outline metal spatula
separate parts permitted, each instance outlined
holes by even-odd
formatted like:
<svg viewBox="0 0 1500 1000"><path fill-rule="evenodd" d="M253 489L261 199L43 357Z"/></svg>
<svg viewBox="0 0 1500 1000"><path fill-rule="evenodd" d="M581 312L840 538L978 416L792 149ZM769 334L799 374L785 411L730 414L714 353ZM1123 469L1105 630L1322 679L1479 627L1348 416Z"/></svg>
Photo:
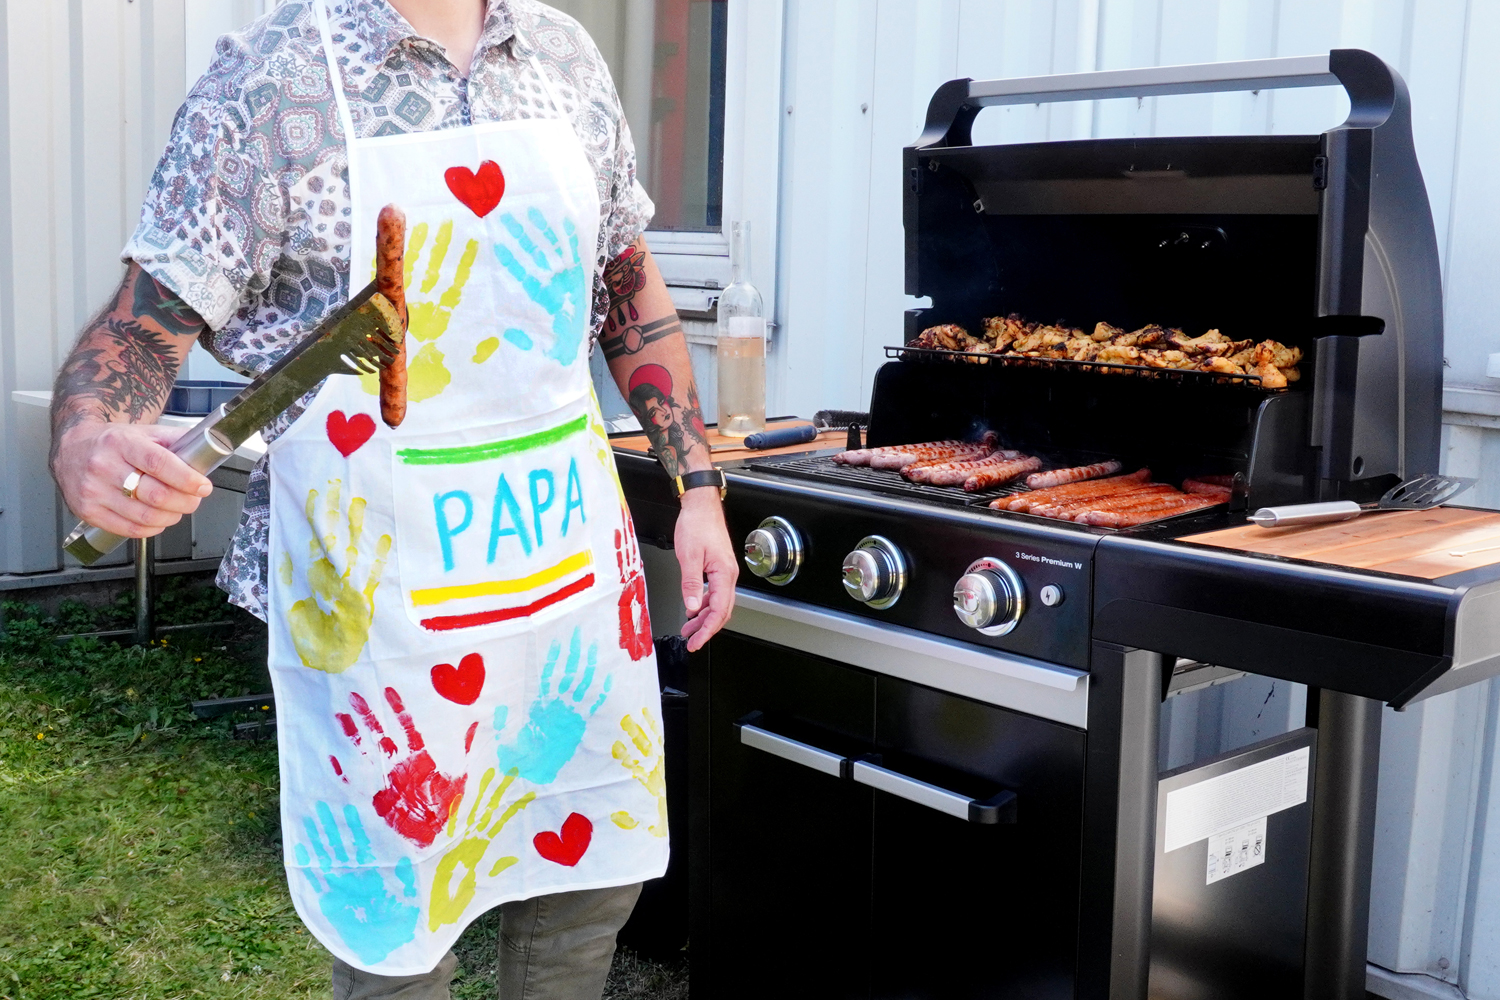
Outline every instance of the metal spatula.
<svg viewBox="0 0 1500 1000"><path fill-rule="evenodd" d="M1345 521L1356 517L1367 510L1428 510L1446 503L1475 484L1477 479L1431 474L1407 480L1390 489L1375 503L1361 505L1352 501L1339 501L1260 508L1249 516L1248 520L1264 528Z"/></svg>

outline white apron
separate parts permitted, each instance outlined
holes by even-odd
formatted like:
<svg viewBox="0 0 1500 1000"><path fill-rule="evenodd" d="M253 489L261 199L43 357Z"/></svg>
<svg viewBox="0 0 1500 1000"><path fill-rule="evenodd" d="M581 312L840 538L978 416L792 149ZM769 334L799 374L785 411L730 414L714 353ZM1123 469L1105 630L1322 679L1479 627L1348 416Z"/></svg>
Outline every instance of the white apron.
<svg viewBox="0 0 1500 1000"><path fill-rule="evenodd" d="M285 857L293 901L306 926L340 959L366 971L395 976L429 972L472 919L502 902L556 892L627 884L663 875L668 857L658 686L636 543L589 378L587 340L599 211L594 174L554 93L551 117L357 140L331 49L327 11L316 4L348 148L353 212L351 287L373 277L375 215L388 202L407 212L409 400L406 421L394 432L381 422L375 379L329 378L306 413L270 447L270 664L277 702Z"/></svg>

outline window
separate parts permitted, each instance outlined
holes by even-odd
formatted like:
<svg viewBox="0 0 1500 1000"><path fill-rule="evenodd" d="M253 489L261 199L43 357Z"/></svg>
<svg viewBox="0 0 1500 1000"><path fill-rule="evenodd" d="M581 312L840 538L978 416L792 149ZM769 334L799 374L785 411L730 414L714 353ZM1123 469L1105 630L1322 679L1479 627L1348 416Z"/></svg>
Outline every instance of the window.
<svg viewBox="0 0 1500 1000"><path fill-rule="evenodd" d="M728 0L551 0L554 6L579 20L602 51L620 95L637 151L639 179L657 205L652 230L719 233L722 226L722 187L725 60Z"/></svg>

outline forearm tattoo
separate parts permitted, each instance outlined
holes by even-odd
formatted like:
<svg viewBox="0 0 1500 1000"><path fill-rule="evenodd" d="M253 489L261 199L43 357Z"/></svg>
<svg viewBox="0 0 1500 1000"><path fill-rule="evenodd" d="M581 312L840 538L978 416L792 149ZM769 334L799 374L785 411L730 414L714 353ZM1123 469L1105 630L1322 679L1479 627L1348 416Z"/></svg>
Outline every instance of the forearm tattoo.
<svg viewBox="0 0 1500 1000"><path fill-rule="evenodd" d="M686 391L686 403L675 397L672 374L660 364L644 364L634 369L629 378L629 404L651 443L658 459L670 478L691 470L696 455L700 469L712 465L708 437L695 387L689 379Z"/></svg>
<svg viewBox="0 0 1500 1000"><path fill-rule="evenodd" d="M140 422L154 417L165 403L188 345L184 344L205 326L195 313L142 270L122 284L115 302L86 326L55 380L52 403L53 450L68 429L84 421Z"/></svg>
<svg viewBox="0 0 1500 1000"><path fill-rule="evenodd" d="M606 360L613 360L619 357L636 353L650 344L682 332L682 327L676 316L672 315L649 323L630 325L616 331L606 330L600 340Z"/></svg>
<svg viewBox="0 0 1500 1000"><path fill-rule="evenodd" d="M646 285L645 262L645 253L636 246L631 246L605 266L603 276L610 296L610 309L606 319L602 340L606 342L622 333L626 327L639 321L639 314L633 302L634 297Z"/></svg>

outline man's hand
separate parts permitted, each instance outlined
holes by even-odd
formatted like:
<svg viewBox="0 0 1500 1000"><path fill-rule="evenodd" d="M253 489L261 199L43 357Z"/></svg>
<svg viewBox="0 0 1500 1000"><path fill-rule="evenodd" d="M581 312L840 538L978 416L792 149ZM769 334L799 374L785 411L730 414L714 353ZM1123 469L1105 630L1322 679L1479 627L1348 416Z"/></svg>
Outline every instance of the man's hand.
<svg viewBox="0 0 1500 1000"><path fill-rule="evenodd" d="M134 263L129 265L113 302L87 324L57 376L53 392L51 469L69 508L86 523L123 537L140 538L154 536L196 509L200 499L211 493L211 483L167 449L184 431L151 425L163 408L183 359L206 324L183 302ZM127 478L138 470L142 475L132 498L123 490Z"/></svg>
<svg viewBox="0 0 1500 1000"><path fill-rule="evenodd" d="M689 617L681 633L688 641L689 652L699 650L729 619L734 604L734 589L739 573L739 566L729 536L717 490L711 487L700 487L685 492L681 498L681 510L677 519L674 544L681 570L683 601ZM703 579L707 576L707 593L705 598Z"/></svg>
<svg viewBox="0 0 1500 1000"><path fill-rule="evenodd" d="M140 538L154 536L196 510L201 499L211 494L211 482L168 450L184 430L157 426L89 421L73 425L57 441L51 468L69 508L84 522L123 537ZM138 470L143 474L133 499L121 487L132 471Z"/></svg>

